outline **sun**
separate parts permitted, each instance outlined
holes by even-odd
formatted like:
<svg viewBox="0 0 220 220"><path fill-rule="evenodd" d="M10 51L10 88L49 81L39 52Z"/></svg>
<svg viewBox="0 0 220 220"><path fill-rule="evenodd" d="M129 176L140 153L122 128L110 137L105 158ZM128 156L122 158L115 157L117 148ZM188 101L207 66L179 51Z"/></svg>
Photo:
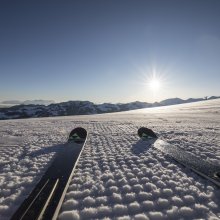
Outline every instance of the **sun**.
<svg viewBox="0 0 220 220"><path fill-rule="evenodd" d="M149 80L149 85L150 89L156 91L160 89L161 87L161 83L159 79L155 77L153 77L153 78Z"/></svg>
<svg viewBox="0 0 220 220"><path fill-rule="evenodd" d="M164 69L160 70L158 70L158 68L154 66L147 68L140 68L140 74L142 82L142 84L144 87L144 91L148 92L147 93L155 98L155 97L159 97L163 95L163 92L165 92L168 85L168 70Z"/></svg>
<svg viewBox="0 0 220 220"><path fill-rule="evenodd" d="M158 75L158 73L157 75L154 71L153 74L148 78L147 83L148 87L153 91L155 92L160 90L161 89L162 81Z"/></svg>

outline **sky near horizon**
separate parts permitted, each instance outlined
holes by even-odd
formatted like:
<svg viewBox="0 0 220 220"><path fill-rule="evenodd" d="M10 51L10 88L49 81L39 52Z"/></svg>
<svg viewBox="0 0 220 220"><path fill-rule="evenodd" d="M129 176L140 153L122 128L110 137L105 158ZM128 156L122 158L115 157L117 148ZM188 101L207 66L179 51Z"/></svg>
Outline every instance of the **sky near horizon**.
<svg viewBox="0 0 220 220"><path fill-rule="evenodd" d="M113 0L105 1L101 0L61 1L56 0L22 1L1 0L0 6L0 101L11 100L44 99L57 101L78 100L89 100L97 103L108 102L127 102L136 100L150 102L158 101L168 98L178 97L183 98L220 95L220 0ZM152 83L152 78L156 78L160 85L157 89L157 83Z"/></svg>

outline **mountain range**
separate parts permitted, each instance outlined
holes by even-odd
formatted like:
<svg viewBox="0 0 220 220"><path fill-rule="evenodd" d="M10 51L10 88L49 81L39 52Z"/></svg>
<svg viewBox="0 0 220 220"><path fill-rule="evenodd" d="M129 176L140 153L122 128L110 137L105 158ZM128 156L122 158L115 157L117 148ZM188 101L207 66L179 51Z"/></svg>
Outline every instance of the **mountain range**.
<svg viewBox="0 0 220 220"><path fill-rule="evenodd" d="M136 101L136 102L125 103L113 104L109 103L99 104L95 104L89 101L70 101L66 102L56 103L45 105L44 106L45 102L41 102L42 104L25 104L17 105L9 107L0 108L0 120L8 119L30 118L59 116L80 115L96 114L107 113L125 111L138 109L170 105L186 103L201 101L215 99L220 98L220 96L210 96L212 97L199 98L193 99L195 98L190 98L185 100L178 98L173 98L164 100L160 102L151 103L143 102Z"/></svg>

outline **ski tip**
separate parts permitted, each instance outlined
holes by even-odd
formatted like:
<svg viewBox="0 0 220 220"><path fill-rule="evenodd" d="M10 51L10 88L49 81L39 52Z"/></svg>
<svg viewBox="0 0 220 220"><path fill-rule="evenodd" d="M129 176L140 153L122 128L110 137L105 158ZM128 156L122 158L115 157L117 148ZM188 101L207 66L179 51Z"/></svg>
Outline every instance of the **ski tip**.
<svg viewBox="0 0 220 220"><path fill-rule="evenodd" d="M138 129L138 135L141 139L146 140L157 138L157 136L154 132L154 131L145 127L142 127Z"/></svg>
<svg viewBox="0 0 220 220"><path fill-rule="evenodd" d="M80 143L84 142L87 136L87 132L86 129L85 129L81 127L76 127L78 128L73 129L70 133L68 140L68 142L70 141L74 141L76 143Z"/></svg>

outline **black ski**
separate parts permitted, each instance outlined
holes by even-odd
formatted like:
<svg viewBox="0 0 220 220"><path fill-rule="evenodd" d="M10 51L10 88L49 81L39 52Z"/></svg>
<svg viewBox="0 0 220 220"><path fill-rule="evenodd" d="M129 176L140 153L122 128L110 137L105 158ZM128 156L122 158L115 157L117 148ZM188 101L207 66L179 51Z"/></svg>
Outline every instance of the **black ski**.
<svg viewBox="0 0 220 220"><path fill-rule="evenodd" d="M220 187L220 166L211 163L203 160L194 156L187 152L158 138L156 134L150 129L144 127L140 127L142 128L138 129L138 133L139 137L143 139L144 141L148 141L150 145L159 150L163 152L170 157L179 163L192 170L201 176L211 181L219 187Z"/></svg>
<svg viewBox="0 0 220 220"><path fill-rule="evenodd" d="M85 144L87 136L87 131L83 128L78 127L72 130L70 134L67 142L64 146L62 150L55 158L53 162L29 196L24 201L12 217L11 220L38 220L42 219L43 220L56 219L58 215L66 192L78 160Z"/></svg>

